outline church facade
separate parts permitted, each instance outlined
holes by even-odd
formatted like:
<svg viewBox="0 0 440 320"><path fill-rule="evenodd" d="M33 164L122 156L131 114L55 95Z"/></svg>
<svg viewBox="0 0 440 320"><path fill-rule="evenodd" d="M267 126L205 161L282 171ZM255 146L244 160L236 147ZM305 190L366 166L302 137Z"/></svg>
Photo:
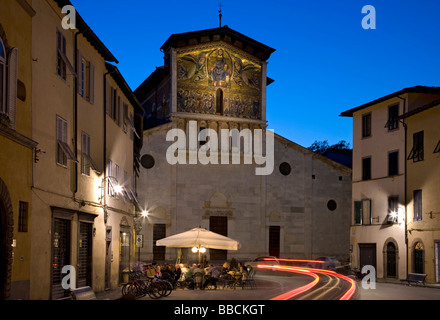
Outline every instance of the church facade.
<svg viewBox="0 0 440 320"><path fill-rule="evenodd" d="M134 91L144 110L144 125L140 172L137 184L139 207L149 213L146 217L139 217L137 225L137 234L141 236L136 249L137 260L146 261L175 261L179 256L188 262L196 260L197 254L191 252L191 248L181 250L156 246L156 240L200 226L240 241L242 247L237 251L207 250L205 259L212 261L236 259L245 260L268 255L289 258L314 258L322 256L334 256L343 262L349 259L349 231L351 220L351 169L317 154L276 134L276 128L272 131L266 120L266 87L274 81L267 77L267 61L275 50L225 26L218 28L172 35L160 49L164 54L164 65L158 68Z"/></svg>

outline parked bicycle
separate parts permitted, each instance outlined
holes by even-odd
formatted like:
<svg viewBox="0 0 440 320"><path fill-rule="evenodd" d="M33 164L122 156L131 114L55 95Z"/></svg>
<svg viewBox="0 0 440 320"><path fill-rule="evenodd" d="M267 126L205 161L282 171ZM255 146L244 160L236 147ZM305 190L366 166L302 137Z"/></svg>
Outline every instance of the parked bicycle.
<svg viewBox="0 0 440 320"><path fill-rule="evenodd" d="M132 272L130 275L130 281L122 287L122 295L125 296L130 294L137 298L143 297L147 295L153 299L157 299L165 296L169 296L172 292L173 288L172 284L165 280L158 279L146 277L140 272Z"/></svg>

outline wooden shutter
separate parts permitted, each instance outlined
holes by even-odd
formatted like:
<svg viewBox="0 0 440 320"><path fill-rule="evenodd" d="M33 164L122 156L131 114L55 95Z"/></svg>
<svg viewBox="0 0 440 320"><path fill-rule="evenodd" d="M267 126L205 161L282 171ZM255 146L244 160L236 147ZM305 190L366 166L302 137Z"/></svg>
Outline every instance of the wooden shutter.
<svg viewBox="0 0 440 320"><path fill-rule="evenodd" d="M82 54L80 50L78 48L77 53L77 66L76 70L77 76L77 92L82 96L83 96L83 92L81 90L81 85L84 80L83 74L82 71Z"/></svg>
<svg viewBox="0 0 440 320"><path fill-rule="evenodd" d="M7 88L7 97L8 115L11 122L11 128L14 129L16 128L16 110L17 88L17 82L18 60L18 48L12 48L8 56L8 65Z"/></svg>
<svg viewBox="0 0 440 320"><path fill-rule="evenodd" d="M93 64L93 63L90 62L89 65L89 102L93 104L94 104L94 94L95 68Z"/></svg>
<svg viewBox="0 0 440 320"><path fill-rule="evenodd" d="M354 224L361 224L362 220L362 202L360 201L355 201L354 204Z"/></svg>

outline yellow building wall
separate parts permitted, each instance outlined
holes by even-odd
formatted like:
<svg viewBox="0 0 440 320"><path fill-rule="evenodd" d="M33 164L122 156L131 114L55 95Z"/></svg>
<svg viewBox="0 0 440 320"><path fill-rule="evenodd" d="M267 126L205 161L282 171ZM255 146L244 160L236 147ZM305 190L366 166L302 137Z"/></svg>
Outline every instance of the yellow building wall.
<svg viewBox="0 0 440 320"><path fill-rule="evenodd" d="M407 118L408 131L407 134L407 141L408 155L411 150L413 145L413 134L420 131L424 131L424 160L419 162L407 161L407 202L408 224L408 241L409 249L408 256L409 260L408 267L408 272L414 272L414 248L417 242L422 242L424 249L424 271L427 275L426 281L431 283L436 282L435 273L435 258L434 251L435 241L440 241L440 201L439 192L440 170L440 153L432 153L440 140L440 105L424 111ZM414 221L414 211L413 190L422 189L422 221Z"/></svg>
<svg viewBox="0 0 440 320"><path fill-rule="evenodd" d="M11 280L11 298L22 298L26 299L29 295L29 285L31 261L30 248L30 236L32 229L30 222L31 217L32 199L31 193L33 152L32 147L23 145L0 134L0 177L7 186L12 203L14 224L13 237L15 244L13 251L13 260ZM26 89L26 97L25 101L16 98L16 132L27 138L31 139L31 117L32 103L31 69L32 58L31 54L32 16L16 0L3 0L1 4L0 17L0 23L3 29L9 48L18 48L18 80L22 82ZM28 232L18 232L19 201L28 202Z"/></svg>

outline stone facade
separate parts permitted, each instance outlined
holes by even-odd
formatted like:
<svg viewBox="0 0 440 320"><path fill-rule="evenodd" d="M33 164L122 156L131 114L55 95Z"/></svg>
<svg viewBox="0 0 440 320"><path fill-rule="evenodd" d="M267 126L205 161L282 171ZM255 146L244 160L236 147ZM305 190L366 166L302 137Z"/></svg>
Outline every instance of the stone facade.
<svg viewBox="0 0 440 320"><path fill-rule="evenodd" d="M310 258L328 255L347 261L349 252L349 231L351 207L351 169L314 153L274 133L273 151L266 148L270 143L266 120L266 87L271 81L267 76L267 59L274 50L226 27L182 34L172 35L162 47L165 57L165 66L156 69L135 92L144 109L144 127L140 174L137 184L139 206L149 214L142 222L143 248L137 248L137 258L143 261L161 260L174 261L181 253L186 261L196 260L198 256L189 250L155 247L155 240L201 226L240 241L242 247L236 252L228 251L227 256L208 251L206 257L209 261L234 258L245 260L264 255L301 258ZM183 142L179 149L186 162L171 163L167 157L171 145ZM240 134L247 132L252 138L250 145L243 138L239 145L234 145L234 133L223 141L222 130L230 134L234 128ZM206 165L200 160L200 152L207 147L210 157L217 150L219 155ZM257 158L256 141L259 132L264 137L262 158ZM269 152L273 155L273 169L262 175L257 174L256 168L270 167ZM172 130L181 129L182 140L172 140L166 135ZM239 152L239 161L233 162L229 155L235 151ZM210 129L206 143L198 142L204 138L203 129ZM194 156L196 160L192 165L187 160ZM222 159L228 159L227 165Z"/></svg>

